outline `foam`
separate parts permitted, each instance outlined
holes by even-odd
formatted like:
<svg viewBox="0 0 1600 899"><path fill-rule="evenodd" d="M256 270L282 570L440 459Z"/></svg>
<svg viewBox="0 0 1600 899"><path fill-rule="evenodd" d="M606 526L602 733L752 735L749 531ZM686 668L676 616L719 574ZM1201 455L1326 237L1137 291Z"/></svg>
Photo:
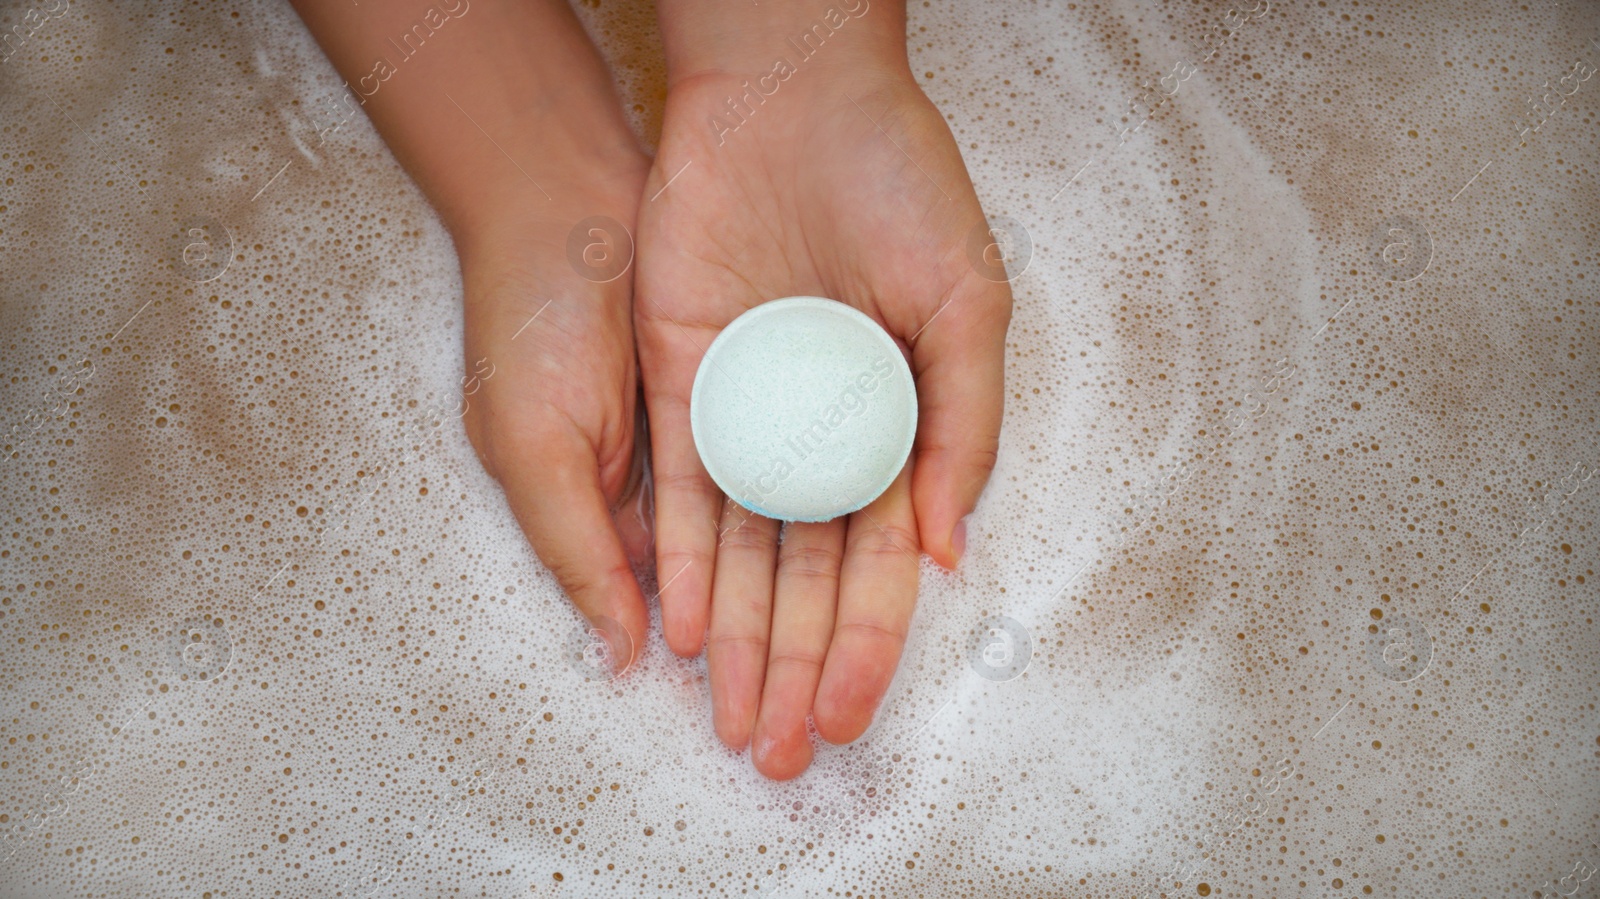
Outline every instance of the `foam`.
<svg viewBox="0 0 1600 899"><path fill-rule="evenodd" d="M0 476L0 828L0 896L605 895L787 896L1154 895L1163 875L1170 895L1499 895L1565 892L1599 858L1593 524L1597 513L1594 140L1598 78L1537 113L1523 99L1599 58L1600 14L1585 4L1411 9L1357 2L1282 3L1220 35L1224 8L1134 2L920 6L909 10L912 67L951 125L987 210L1024 225L1032 247L1008 341L1007 417L998 464L956 575L927 566L913 634L877 724L857 745L822 749L806 777L774 785L714 739L703 661L678 661L654 637L633 672L609 681L567 658L577 619L529 550L451 413L462 371L460 283L449 238L362 116L340 121L343 87L289 10L276 4L151 6L45 0L55 10L0 68L0 404L4 474ZM640 134L658 134L663 81L649 9L598 3L579 10L605 46ZM1031 658L993 678L974 669L974 642L1002 617L1027 629ZM228 259L183 254L193 226Z"/></svg>

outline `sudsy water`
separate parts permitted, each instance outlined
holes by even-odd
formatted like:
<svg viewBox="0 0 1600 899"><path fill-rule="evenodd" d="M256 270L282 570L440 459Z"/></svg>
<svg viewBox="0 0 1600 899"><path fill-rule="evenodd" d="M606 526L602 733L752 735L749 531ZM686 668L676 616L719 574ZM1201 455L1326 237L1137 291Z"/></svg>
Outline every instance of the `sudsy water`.
<svg viewBox="0 0 1600 899"><path fill-rule="evenodd" d="M820 749L813 771L793 783L767 783L713 738L703 662L679 662L656 639L634 672L610 682L584 663L590 639L527 547L453 415L462 377L458 274L450 242L292 13L278 2L152 4L7 3L0 83L0 410L4 415L0 553L0 894L11 896L1292 896L1527 896L1600 892L1595 520L1600 507L1596 291L1600 7L1587 3L1170 2L917 4L909 11L912 65L953 128L1015 278L1003 445L959 574L926 569L913 637L877 725L856 746ZM663 84L650 10L606 3L580 9L612 60L641 135L658 132Z"/></svg>

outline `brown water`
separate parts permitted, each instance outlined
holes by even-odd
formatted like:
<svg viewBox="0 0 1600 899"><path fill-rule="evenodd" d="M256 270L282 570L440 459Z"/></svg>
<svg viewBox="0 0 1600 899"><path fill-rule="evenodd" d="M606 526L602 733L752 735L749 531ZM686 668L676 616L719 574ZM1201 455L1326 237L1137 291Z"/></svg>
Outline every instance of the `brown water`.
<svg viewBox="0 0 1600 899"><path fill-rule="evenodd" d="M588 641L450 417L437 432L411 424L430 403L452 406L460 365L460 280L449 240L290 11L276 3L157 5L51 1L3 6L0 77L0 513L0 896L492 896L1522 896L1600 892L1600 735L1595 522L1600 505L1596 290L1600 5L1253 1L1224 25L1228 8L1176 2L925 4L910 9L913 67L955 131L990 217L1032 252L1015 288L1003 451L956 576L928 567L902 673L872 732L787 785L764 782L713 738L704 668L651 643L637 670L608 683L575 659ZM663 87L650 9L590 3L580 10L609 53L642 135L658 131Z"/></svg>

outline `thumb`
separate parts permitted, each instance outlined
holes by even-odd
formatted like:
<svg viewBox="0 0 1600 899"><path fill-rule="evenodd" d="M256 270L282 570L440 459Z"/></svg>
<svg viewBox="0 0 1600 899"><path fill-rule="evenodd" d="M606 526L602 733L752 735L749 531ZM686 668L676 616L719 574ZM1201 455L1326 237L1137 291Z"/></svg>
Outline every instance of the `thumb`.
<svg viewBox="0 0 1600 899"><path fill-rule="evenodd" d="M973 510L996 462L1004 399L1005 336L1013 304L1008 282L990 282L971 274L951 293L945 304L932 314L912 340L912 360L918 388L919 417L912 491L918 530L923 549L943 568L954 568L965 548L965 517Z"/></svg>
<svg viewBox="0 0 1600 899"><path fill-rule="evenodd" d="M554 574L572 602L606 640L616 672L626 670L645 645L649 621L644 599L603 491L595 451L583 436L571 430L544 434L511 460L503 460L495 467L512 510L539 559Z"/></svg>

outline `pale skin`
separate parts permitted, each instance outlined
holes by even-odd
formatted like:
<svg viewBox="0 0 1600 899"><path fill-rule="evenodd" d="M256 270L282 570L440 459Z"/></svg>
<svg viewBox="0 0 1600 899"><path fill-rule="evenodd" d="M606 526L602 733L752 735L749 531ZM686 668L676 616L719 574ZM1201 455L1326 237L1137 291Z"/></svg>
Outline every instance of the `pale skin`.
<svg viewBox="0 0 1600 899"><path fill-rule="evenodd" d="M540 558L589 620L619 622L607 635L622 668L646 645L649 613L629 563L649 554L651 535L633 513L635 453L651 452L655 495L654 548L665 642L679 656L707 651L715 733L770 778L801 774L813 758L807 720L826 742L848 743L866 731L890 684L911 625L922 553L953 569L965 547L965 523L993 467L1002 413L1004 338L1012 304L1008 285L980 278L967 259L967 237L984 219L955 142L906 66L903 2L856 2L853 15L790 74L734 132L711 124L712 114L731 124L725 101L797 51L786 40L825 20L830 3L723 5L706 0L661 0L659 11L667 59L668 93L660 149L653 163L637 146L622 116L610 77L567 6L553 0L493 4L479 0L370 96L365 111L440 214L455 239L464 279L467 358L496 364L466 416L467 433ZM827 523L781 525L727 501L699 462L688 426L688 395L702 353L724 326L753 305L790 295L818 295L849 303L875 319L902 345L917 382L920 407L916 447L897 481L865 510ZM428 6L400 10L295 0L302 17L352 86ZM599 285L576 275L565 256L567 233L581 218L608 215L636 234L637 263L617 280ZM636 445L634 419L640 385L650 423L651 447Z"/></svg>

